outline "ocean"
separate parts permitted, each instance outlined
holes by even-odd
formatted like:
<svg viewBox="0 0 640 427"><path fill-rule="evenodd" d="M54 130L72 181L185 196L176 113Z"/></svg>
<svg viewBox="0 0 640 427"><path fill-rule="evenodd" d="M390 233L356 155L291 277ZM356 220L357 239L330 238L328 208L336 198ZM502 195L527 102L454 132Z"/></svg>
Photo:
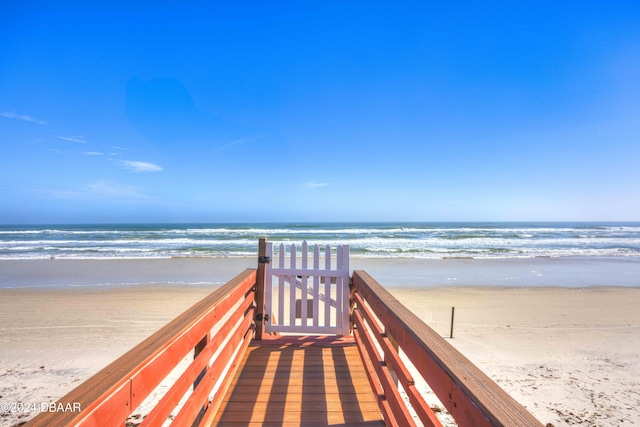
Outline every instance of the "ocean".
<svg viewBox="0 0 640 427"><path fill-rule="evenodd" d="M266 237L272 242L299 243L305 240L312 244L329 245L350 244L351 258L415 258L420 259L473 258L596 257L640 257L640 223L564 223L553 222L483 223L416 223L393 223L345 223L151 224L0 226L0 259L41 259L56 258L91 259L124 259L190 257L211 257L220 258L256 256L258 237Z"/></svg>

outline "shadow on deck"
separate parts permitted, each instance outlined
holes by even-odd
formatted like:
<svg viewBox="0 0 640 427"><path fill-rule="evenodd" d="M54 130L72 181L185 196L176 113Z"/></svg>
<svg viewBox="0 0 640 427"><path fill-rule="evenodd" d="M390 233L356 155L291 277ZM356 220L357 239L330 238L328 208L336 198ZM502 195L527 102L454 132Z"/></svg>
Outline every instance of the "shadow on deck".
<svg viewBox="0 0 640 427"><path fill-rule="evenodd" d="M227 426L274 426L291 425L318 426L322 425L347 426L384 426L378 404L370 386L353 337L290 337L268 337L259 342L253 342L249 347L214 421L214 425Z"/></svg>

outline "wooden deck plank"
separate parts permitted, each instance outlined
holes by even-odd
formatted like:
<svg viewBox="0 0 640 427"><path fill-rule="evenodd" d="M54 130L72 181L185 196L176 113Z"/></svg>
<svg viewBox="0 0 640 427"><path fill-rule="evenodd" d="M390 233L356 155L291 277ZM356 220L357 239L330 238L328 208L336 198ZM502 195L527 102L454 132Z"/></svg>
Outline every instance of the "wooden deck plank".
<svg viewBox="0 0 640 427"><path fill-rule="evenodd" d="M328 423L300 422L226 422L222 425L232 427L303 427L326 427ZM332 425L335 427L385 427L384 421L377 421L360 422L336 424Z"/></svg>
<svg viewBox="0 0 640 427"><path fill-rule="evenodd" d="M280 371L277 377L251 378L234 378L232 385L256 387L263 385L269 385L275 388L280 387L285 387L301 389L303 388L329 386L336 389L340 386L347 386L352 384L356 387L366 386L369 385L368 379L359 374L357 378L332 378L328 376L323 377L321 372L305 372L301 373L305 377L294 376L288 377Z"/></svg>
<svg viewBox="0 0 640 427"><path fill-rule="evenodd" d="M351 412L299 411L289 409L285 409L279 412L272 410L262 413L242 411L232 412L225 412L214 417L214 425L226 425L228 423L320 423L325 426L332 425L342 425L346 423L366 423L374 421L379 421L380 415L380 411L370 412L357 411Z"/></svg>
<svg viewBox="0 0 640 427"><path fill-rule="evenodd" d="M269 343L268 339L253 343L248 349L228 391L214 419L214 425L244 425L292 425L380 426L384 425L378 405L369 383L357 349L352 339L332 340L321 337L315 342L313 338L281 337Z"/></svg>
<svg viewBox="0 0 640 427"><path fill-rule="evenodd" d="M338 400L324 400L324 395L317 394L312 397L317 400L297 399L288 399L283 395L284 398L277 402L269 401L256 402L253 406L255 411L263 410L266 412L267 406L271 406L274 409L281 412L286 408L295 411L308 411L313 412L317 411L334 412L339 412L343 411L342 402ZM353 405L356 409L351 412L356 412L362 410L368 412L380 412L376 402L372 400L367 402L357 401L348 402L357 405ZM221 405L220 410L232 412L244 412L247 402L239 401L228 401Z"/></svg>
<svg viewBox="0 0 640 427"><path fill-rule="evenodd" d="M352 394L345 394L325 392L326 391L320 392L316 391L315 393L307 393L304 397L305 400L316 400L325 399L329 401L349 403L358 402L364 403L371 402L376 402L375 397ZM233 402L249 402L253 403L266 402L298 401L302 401L303 397L302 394L289 394L285 393L273 393L266 395L260 395L256 396L237 394L239 395L234 396ZM223 400L226 402L231 402L227 400Z"/></svg>

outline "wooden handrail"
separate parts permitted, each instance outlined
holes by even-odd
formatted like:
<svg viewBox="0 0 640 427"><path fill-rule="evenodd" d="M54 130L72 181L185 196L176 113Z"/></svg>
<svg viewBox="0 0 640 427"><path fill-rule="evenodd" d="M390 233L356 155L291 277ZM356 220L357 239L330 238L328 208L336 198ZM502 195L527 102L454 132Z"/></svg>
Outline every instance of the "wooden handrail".
<svg viewBox="0 0 640 427"><path fill-rule="evenodd" d="M369 329L375 329L374 319L367 319L368 329L364 324L365 318L374 314L384 326L384 331L372 332L373 336L378 335L378 339L392 337L452 416L460 426L503 426L542 427L541 423L477 367L403 305L366 272L357 269L353 274L353 302L357 308L352 315L357 340ZM389 365L397 364L397 353L393 354L392 348L380 341L386 357L394 360ZM398 378L410 387L414 387L410 380L400 378L405 375L400 367L396 365L395 369L400 369ZM391 399L385 386L385 379L378 379L382 385L384 395L381 400ZM385 367L386 363L370 359L369 364L375 369L376 362ZM385 401L380 406L384 413L384 406L391 407L390 402ZM423 419L424 424L432 424L431 421ZM369 346L364 338L362 347Z"/></svg>
<svg viewBox="0 0 640 427"><path fill-rule="evenodd" d="M256 269L247 269L200 301L125 354L90 378L56 402L56 406L82 408L77 412L43 412L27 423L26 427L47 426L75 426L124 425L127 418L188 353L194 349L198 343L208 343L193 360L195 368L187 370L170 390L175 395L160 401L159 405L166 405L154 411L162 415L173 409L193 380L203 367L207 371L194 390L194 395L203 396L195 410L190 406L178 415L192 420L202 406L207 406L209 393L233 354L232 350L240 345L246 348L253 332L253 307ZM236 326L229 321L222 325L214 340L210 340L211 330L237 304L232 319L242 321ZM226 333L230 335L229 341L209 368L209 360ZM149 420L144 424L161 425L167 417L158 416L157 424ZM228 384L226 376L222 382Z"/></svg>
<svg viewBox="0 0 640 427"><path fill-rule="evenodd" d="M354 293L353 298L358 310L353 311L352 316L354 323L354 336L359 348L362 359L366 364L368 358L375 371L377 378L369 376L369 380L374 384L379 382L383 391L378 395L379 403L383 400L389 401L388 407L380 405L387 425L412 426L416 425L401 397L398 389L392 377L392 371L396 375L410 401L413 408L425 427L442 427L434 412L429 406L416 388L414 380L406 368L391 340L383 330L363 299L358 293ZM384 354L380 355L374 343L375 339Z"/></svg>

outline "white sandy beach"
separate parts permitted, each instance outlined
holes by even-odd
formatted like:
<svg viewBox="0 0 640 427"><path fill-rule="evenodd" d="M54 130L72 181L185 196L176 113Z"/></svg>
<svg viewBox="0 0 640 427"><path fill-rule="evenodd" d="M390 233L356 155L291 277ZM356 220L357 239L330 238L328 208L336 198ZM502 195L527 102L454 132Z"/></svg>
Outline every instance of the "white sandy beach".
<svg viewBox="0 0 640 427"><path fill-rule="evenodd" d="M449 336L451 307L456 306L454 338L449 341L543 422L558 426L581 425L640 426L640 310L640 287L600 287L574 288L546 286L498 287L465 286L464 273L458 275L455 287L423 279L429 286L412 286L392 269L383 269L383 263L370 260L353 267L368 269L416 314L443 336ZM19 402L34 403L54 401L135 345L239 271L252 261L155 260L142 262L80 261L51 264L43 261L1 263L0 316L0 402ZM524 269L508 268L514 271L551 271L559 267L536 259ZM19 418L18 414L0 414L0 424L11 426L30 417ZM142 277L153 276L155 284L129 285ZM120 284L101 284L102 277L119 277ZM199 270L207 271L211 284L202 283ZM177 284L181 277L189 277L186 284ZM575 268L572 276L580 276L581 269ZM208 268L226 263L220 270ZM174 284L162 286L162 278ZM484 268L476 264L471 266L474 271ZM89 276L88 287L81 280ZM46 287L51 281L59 286ZM75 287L67 283L77 279ZM13 279L16 287L8 286Z"/></svg>

